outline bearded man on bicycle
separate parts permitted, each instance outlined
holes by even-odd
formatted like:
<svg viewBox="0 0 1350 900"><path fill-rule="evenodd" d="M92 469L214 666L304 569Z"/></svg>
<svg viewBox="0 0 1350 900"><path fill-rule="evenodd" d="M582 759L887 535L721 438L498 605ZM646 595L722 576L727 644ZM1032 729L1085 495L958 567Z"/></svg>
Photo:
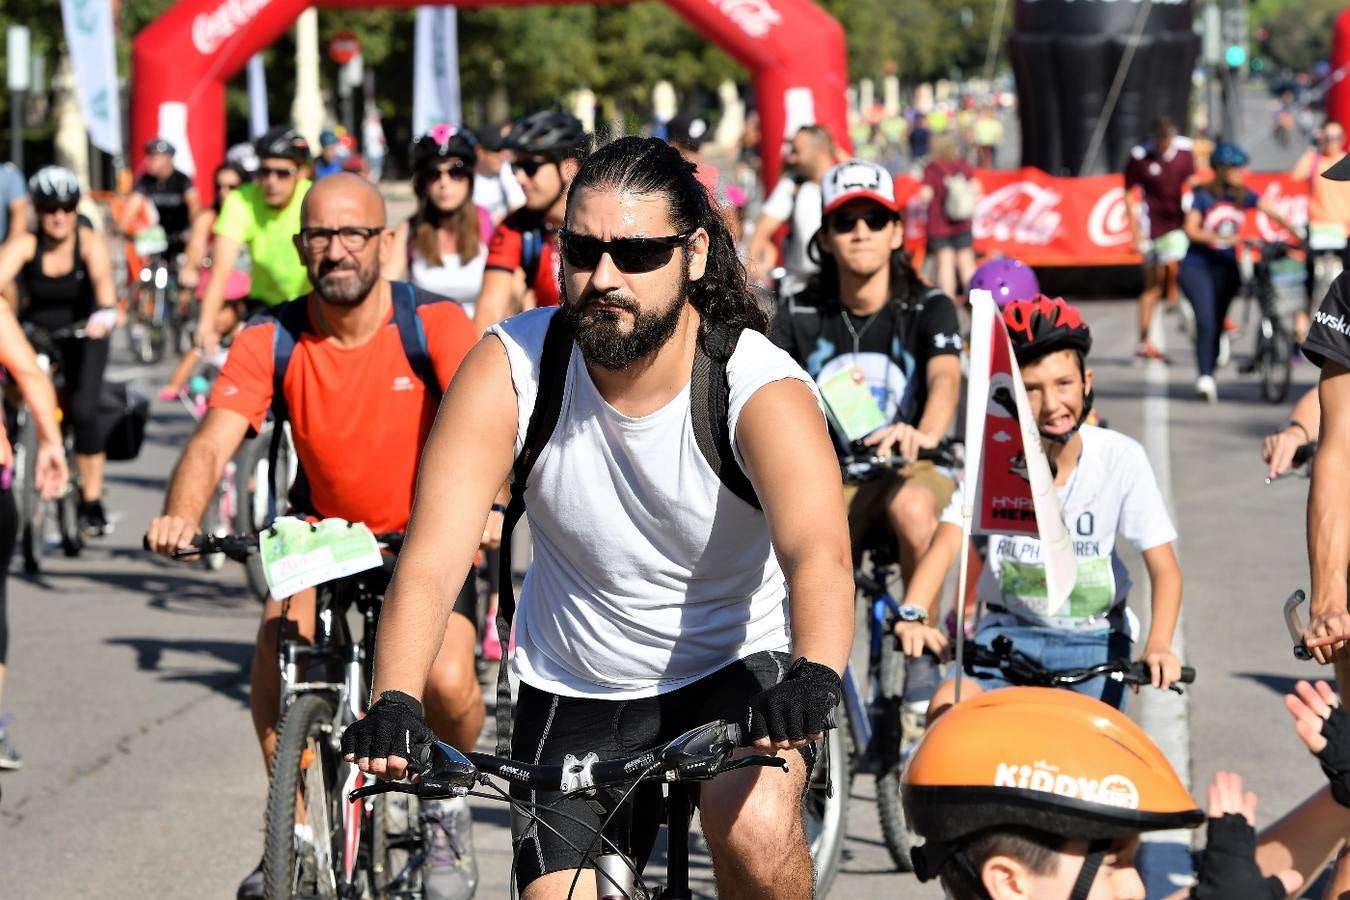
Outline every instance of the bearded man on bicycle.
<svg viewBox="0 0 1350 900"><path fill-rule="evenodd" d="M814 377L825 401L839 450L847 452L860 441L881 457L891 453L916 461L920 450L935 448L949 430L959 401L961 341L955 307L948 295L922 282L903 246L904 230L897 208L892 177L881 165L855 158L830 169L822 181L822 226L811 241L821 267L802 292L781 307L773 339ZM856 562L868 530L882 520L897 540L902 578L907 585L919 557L928 546L955 488L952 472L918 460L900 471L848 490L850 532ZM906 701L926 704L937 678L907 677Z"/></svg>
<svg viewBox="0 0 1350 900"><path fill-rule="evenodd" d="M381 195L365 178L340 173L324 180L305 197L296 244L314 287L313 293L278 307L273 316L259 318L236 338L210 400L210 407L174 469L163 514L151 522L146 536L152 550L166 556L191 544L224 467L249 432L261 428L273 398L276 363L273 344L279 330L300 322L292 356L284 371L284 396L308 497L292 491L293 514L363 522L375 533L402 531L407 525L419 457L436 412L436 402L475 340L472 324L455 302L414 292L410 286L381 279L381 265L394 244ZM417 690L425 690L432 726L443 739L472 748L482 727L484 712L474 664L476 600L468 562L456 578L459 593L438 624L438 643L427 658ZM309 589L289 597L287 621L282 622L283 602L270 597L265 602L251 677L251 713L269 772L275 752L280 690L277 650L282 629L309 639L314 630L315 590ZM438 832L432 831L432 866L425 878L428 897L469 897L476 879L468 837L467 806L440 810L439 829L457 852L452 859L438 859ZM401 341L403 326L396 321L401 302L417 317L438 390L424 383ZM261 863L239 888L240 897L262 897Z"/></svg>
<svg viewBox="0 0 1350 900"><path fill-rule="evenodd" d="M810 743L820 737L838 700L852 633L852 574L837 464L810 377L762 334L768 323L747 281L726 225L686 160L660 139L628 137L591 153L572 182L561 239L561 308L534 310L500 324L471 352L449 392L426 449L413 520L381 622L373 690L380 698L343 739L346 757L379 777L402 778L430 737L418 697L452 599L445 580L472 559L482 520L523 447L536 447L535 410L547 401L559 416L523 485L535 551L515 622L516 649L511 665L522 682L514 719L513 758L554 765L582 746L610 760L718 717L742 723L758 747L787 752L788 773L753 768L725 774L700 789L700 814L721 898L809 898L814 880L800 813ZM514 865L523 900L564 898L602 817L582 798L520 789L516 799L551 806L540 814L560 835L535 821L523 828ZM725 418L709 413L723 465L716 469L699 443L700 408L719 372L725 379Z"/></svg>

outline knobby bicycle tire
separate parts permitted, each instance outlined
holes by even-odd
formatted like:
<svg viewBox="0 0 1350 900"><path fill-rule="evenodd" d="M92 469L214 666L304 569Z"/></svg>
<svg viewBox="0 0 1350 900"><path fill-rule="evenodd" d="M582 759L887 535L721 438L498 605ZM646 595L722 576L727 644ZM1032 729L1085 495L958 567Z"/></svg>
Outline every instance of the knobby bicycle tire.
<svg viewBox="0 0 1350 900"><path fill-rule="evenodd" d="M245 443L239 454L235 475L236 516L235 531L242 534L256 534L267 526L277 513L269 493L258 494L258 490L269 492L272 481L268 457L272 427L269 423L254 439ZM269 593L259 556L255 554L249 557L245 563L246 579L250 590L259 601L265 600Z"/></svg>
<svg viewBox="0 0 1350 900"><path fill-rule="evenodd" d="M875 788L878 815L884 842L895 866L899 872L913 872L911 849L923 841L912 831L905 816L900 794L900 778L903 767L901 732L901 716L905 658L890 635L883 635L878 689L883 718L877 724L877 742L879 750L878 771Z"/></svg>
<svg viewBox="0 0 1350 900"><path fill-rule="evenodd" d="M339 759L328 740L335 712L331 701L317 694L304 694L296 698L278 726L276 752L269 787L265 821L264 888L266 900L290 900L298 896L337 897L335 871L342 849L342 811L346 801L341 795ZM328 852L327 866L308 860L309 866L302 868L295 831L297 799L302 796L315 847Z"/></svg>

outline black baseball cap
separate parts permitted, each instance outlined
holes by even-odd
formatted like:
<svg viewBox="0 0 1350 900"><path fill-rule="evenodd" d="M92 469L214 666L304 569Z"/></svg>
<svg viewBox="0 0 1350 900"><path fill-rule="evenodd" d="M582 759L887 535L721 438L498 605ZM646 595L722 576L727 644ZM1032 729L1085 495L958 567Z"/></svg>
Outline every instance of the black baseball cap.
<svg viewBox="0 0 1350 900"><path fill-rule="evenodd" d="M683 115L679 115L667 122L667 134L669 142L691 150L698 150L711 136L708 124L702 117Z"/></svg>
<svg viewBox="0 0 1350 900"><path fill-rule="evenodd" d="M145 147L145 154L163 154L171 156L175 155L175 147L165 139L157 137L148 142Z"/></svg>
<svg viewBox="0 0 1350 900"><path fill-rule="evenodd" d="M1350 181L1350 154L1348 154L1323 172L1321 177L1335 181Z"/></svg>

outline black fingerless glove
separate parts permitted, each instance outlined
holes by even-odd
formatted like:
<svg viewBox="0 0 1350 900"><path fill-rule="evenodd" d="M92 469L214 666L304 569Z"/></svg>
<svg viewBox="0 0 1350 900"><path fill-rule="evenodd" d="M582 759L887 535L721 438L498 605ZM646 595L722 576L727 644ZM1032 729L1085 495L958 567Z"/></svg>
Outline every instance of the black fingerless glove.
<svg viewBox="0 0 1350 900"><path fill-rule="evenodd" d="M749 704L749 741L768 736L772 741L799 740L833 726L832 714L842 695L841 678L829 667L799 657L791 665L782 681L752 697Z"/></svg>
<svg viewBox="0 0 1350 900"><path fill-rule="evenodd" d="M1241 814L1230 813L1218 818L1208 818L1207 843L1197 874L1197 883L1190 893L1191 900L1283 900L1287 893L1279 877L1263 875L1255 861L1256 832Z"/></svg>
<svg viewBox="0 0 1350 900"><path fill-rule="evenodd" d="M1330 783L1332 796L1342 806L1350 807L1350 714L1342 705L1332 707L1330 715L1324 722L1321 733L1328 743L1323 750L1315 754Z"/></svg>
<svg viewBox="0 0 1350 900"><path fill-rule="evenodd" d="M398 756L415 763L421 762L422 750L437 739L425 722L422 703L401 691L385 691L363 718L349 725L343 734L341 744L343 754L354 754L355 758L383 759L392 756Z"/></svg>

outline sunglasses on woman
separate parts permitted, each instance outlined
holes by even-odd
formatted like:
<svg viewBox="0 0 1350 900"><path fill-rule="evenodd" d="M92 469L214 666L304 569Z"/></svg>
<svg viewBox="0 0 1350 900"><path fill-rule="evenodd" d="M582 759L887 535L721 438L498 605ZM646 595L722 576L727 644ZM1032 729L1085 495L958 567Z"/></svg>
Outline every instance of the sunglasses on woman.
<svg viewBox="0 0 1350 900"><path fill-rule="evenodd" d="M881 209L870 209L863 213L851 212L843 212L834 214L830 219L830 227L832 231L841 234L848 234L854 231L858 222L862 221L871 232L878 232L883 230L896 219L894 214Z"/></svg>
<svg viewBox="0 0 1350 900"><path fill-rule="evenodd" d="M604 255L608 254L618 269L625 274L640 274L654 271L668 264L676 248L686 243L692 235L693 231L669 236L623 238L607 241L594 237L563 230L558 233L563 258L569 266L582 270L594 270Z"/></svg>
<svg viewBox="0 0 1350 900"><path fill-rule="evenodd" d="M472 170L466 165L461 162L444 167L438 167L426 170L421 177L427 185L434 184L447 176L453 181L468 181L472 176Z"/></svg>
<svg viewBox="0 0 1350 900"><path fill-rule="evenodd" d="M218 194L223 194L240 187L241 182L216 182L215 189Z"/></svg>
<svg viewBox="0 0 1350 900"><path fill-rule="evenodd" d="M47 204L38 206L38 212L41 214L54 214L58 212L69 214L73 214L77 208L77 203L71 202L66 204Z"/></svg>

